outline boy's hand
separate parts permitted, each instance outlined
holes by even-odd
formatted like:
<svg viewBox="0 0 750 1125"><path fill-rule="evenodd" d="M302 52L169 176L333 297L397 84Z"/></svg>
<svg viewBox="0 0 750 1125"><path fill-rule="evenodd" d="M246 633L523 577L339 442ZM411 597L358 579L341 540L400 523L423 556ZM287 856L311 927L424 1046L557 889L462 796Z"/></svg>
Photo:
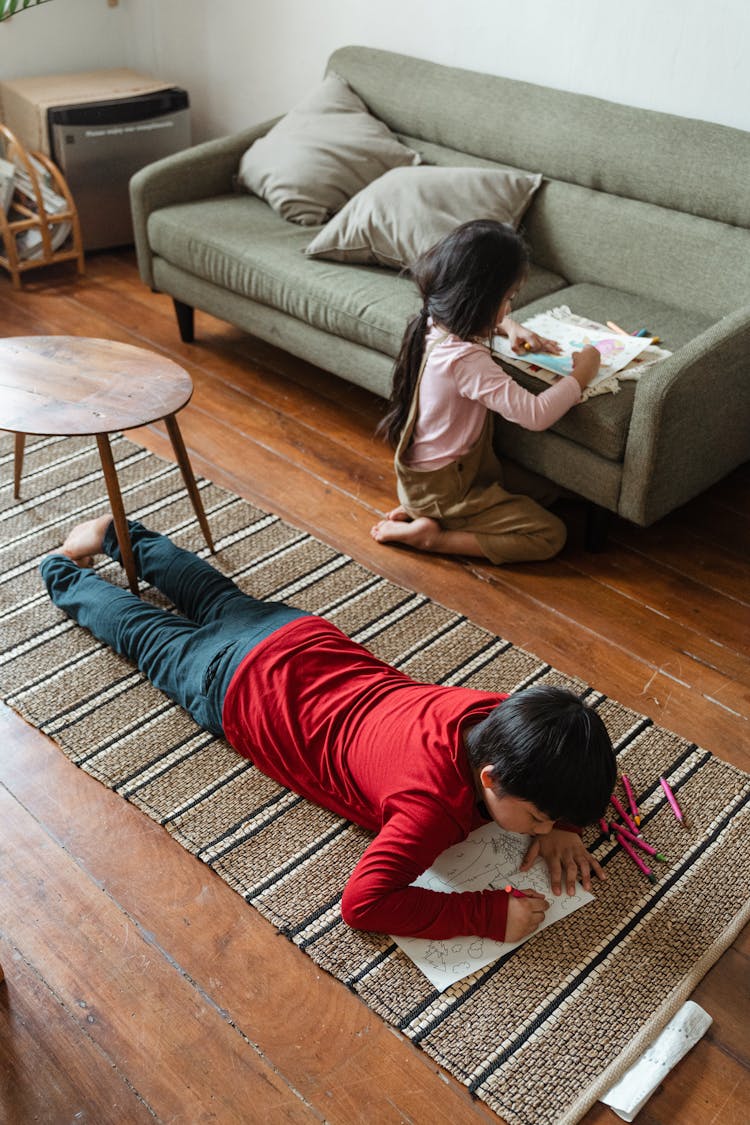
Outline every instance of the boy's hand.
<svg viewBox="0 0 750 1125"><path fill-rule="evenodd" d="M581 350L572 354L572 361L573 367L572 374L583 390L599 372L601 361L601 356L598 350L592 345L588 345Z"/></svg>
<svg viewBox="0 0 750 1125"><path fill-rule="evenodd" d="M543 921L550 903L536 890L520 888L526 897L520 898L512 896L509 899L506 924L505 941L512 942L518 941L534 932Z"/></svg>
<svg viewBox="0 0 750 1125"><path fill-rule="evenodd" d="M499 331L507 336L513 351L520 355L526 352L543 352L551 354L561 354L561 349L556 341L541 336L521 325L509 317L505 317L498 327Z"/></svg>
<svg viewBox="0 0 750 1125"><path fill-rule="evenodd" d="M568 895L574 894L576 879L580 870L581 882L587 891L591 891L591 872L604 881L608 878L595 858L589 854L577 833L554 828L549 834L535 838L527 852L520 867L521 871L529 869L541 854L547 865L554 895L560 895L562 882L564 879Z"/></svg>

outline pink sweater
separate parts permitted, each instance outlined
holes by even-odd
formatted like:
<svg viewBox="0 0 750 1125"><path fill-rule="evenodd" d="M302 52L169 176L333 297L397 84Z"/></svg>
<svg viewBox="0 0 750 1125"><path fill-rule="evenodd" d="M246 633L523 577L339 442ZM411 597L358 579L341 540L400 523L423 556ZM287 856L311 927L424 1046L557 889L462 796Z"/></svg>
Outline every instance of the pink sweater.
<svg viewBox="0 0 750 1125"><path fill-rule="evenodd" d="M422 377L418 414L411 443L404 459L414 469L432 470L440 468L466 454L479 437L488 409L530 430L541 431L551 426L580 400L581 391L576 378L564 377L537 396L527 391L494 361L486 347L450 335L432 349ZM425 339L428 348L444 330L432 324Z"/></svg>

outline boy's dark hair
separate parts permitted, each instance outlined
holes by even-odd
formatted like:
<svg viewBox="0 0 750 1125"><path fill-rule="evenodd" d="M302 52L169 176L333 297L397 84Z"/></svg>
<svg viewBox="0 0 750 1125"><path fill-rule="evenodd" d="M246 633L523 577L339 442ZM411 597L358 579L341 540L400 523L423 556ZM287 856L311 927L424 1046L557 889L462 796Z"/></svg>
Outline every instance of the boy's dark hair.
<svg viewBox="0 0 750 1125"><path fill-rule="evenodd" d="M615 785L616 763L610 737L599 715L571 692L557 687L540 685L531 687L509 697L469 731L466 740L470 764L476 769L490 764L497 779L496 791L528 801L554 820L564 819L581 826L594 822L603 815Z"/></svg>
<svg viewBox="0 0 750 1125"><path fill-rule="evenodd" d="M419 288L423 301L421 313L408 323L394 370L388 411L378 428L395 448L408 414L422 360L428 316L464 341L488 331L503 299L512 287L522 279L528 266L528 255L522 238L511 226L492 220L474 220L460 225L419 258L410 268L409 272Z"/></svg>

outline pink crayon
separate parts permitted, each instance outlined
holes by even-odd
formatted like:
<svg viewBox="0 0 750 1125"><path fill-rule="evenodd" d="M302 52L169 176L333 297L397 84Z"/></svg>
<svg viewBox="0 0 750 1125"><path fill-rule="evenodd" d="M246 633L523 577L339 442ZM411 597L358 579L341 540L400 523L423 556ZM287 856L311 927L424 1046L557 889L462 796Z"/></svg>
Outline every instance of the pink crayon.
<svg viewBox="0 0 750 1125"><path fill-rule="evenodd" d="M639 828L635 825L626 811L615 795L613 794L610 799L611 803L632 833L637 836L640 835Z"/></svg>
<svg viewBox="0 0 750 1125"><path fill-rule="evenodd" d="M688 828L684 816L668 783L662 776L659 780L669 803L677 819L684 828Z"/></svg>
<svg viewBox="0 0 750 1125"><path fill-rule="evenodd" d="M641 819L632 788L629 780L623 773L621 777L629 803L633 819L637 827L640 828L640 823Z"/></svg>
<svg viewBox="0 0 750 1125"><path fill-rule="evenodd" d="M638 848L647 854L652 856L662 862L667 862L666 857L660 853L651 845L647 843L642 839L635 836L627 829L622 826L614 823L612 826L618 838L618 840L623 837L629 841L633 846Z"/></svg>
<svg viewBox="0 0 750 1125"><path fill-rule="evenodd" d="M650 882L655 883L656 877L643 861L642 861L626 838L622 835L618 835L618 843L640 869L648 878Z"/></svg>
<svg viewBox="0 0 750 1125"><path fill-rule="evenodd" d="M602 834L610 839L611 839L612 835L611 827L604 818L600 818L599 823Z"/></svg>
<svg viewBox="0 0 750 1125"><path fill-rule="evenodd" d="M527 898L528 896L522 891L514 887L510 883L504 887L504 891L512 897L519 898Z"/></svg>

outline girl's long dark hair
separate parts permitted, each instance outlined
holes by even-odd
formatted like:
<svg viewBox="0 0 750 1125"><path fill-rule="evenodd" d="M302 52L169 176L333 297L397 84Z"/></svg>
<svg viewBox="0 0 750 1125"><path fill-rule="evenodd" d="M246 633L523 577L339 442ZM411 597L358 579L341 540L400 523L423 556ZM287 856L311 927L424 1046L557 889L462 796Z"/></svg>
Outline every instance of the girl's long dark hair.
<svg viewBox="0 0 750 1125"><path fill-rule="evenodd" d="M510 226L491 220L473 220L458 227L418 259L409 270L423 298L422 310L408 324L394 369L391 395L387 413L378 428L395 448L407 418L421 363L429 317L460 338L467 340L474 336L489 332L504 297L523 276L527 267L528 255L522 239Z"/></svg>

